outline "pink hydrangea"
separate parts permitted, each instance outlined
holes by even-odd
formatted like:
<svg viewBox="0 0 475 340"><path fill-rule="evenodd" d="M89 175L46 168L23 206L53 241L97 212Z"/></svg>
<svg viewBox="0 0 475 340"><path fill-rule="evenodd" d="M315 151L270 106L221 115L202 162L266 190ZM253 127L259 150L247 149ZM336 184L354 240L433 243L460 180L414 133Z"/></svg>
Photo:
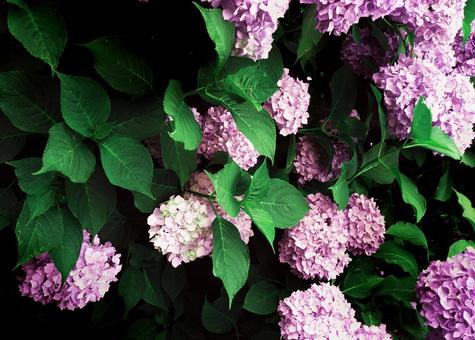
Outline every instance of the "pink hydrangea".
<svg viewBox="0 0 475 340"><path fill-rule="evenodd" d="M356 335L356 339L361 340L392 340L392 336L386 332L386 324L382 324L378 326L369 326L363 325L357 330Z"/></svg>
<svg viewBox="0 0 475 340"><path fill-rule="evenodd" d="M350 153L346 144L337 140L333 144L334 150L334 154L330 164L326 151L317 145L310 136L301 136L297 144L296 151L296 156L294 162L295 170L299 176L298 181L300 184L304 184L309 181L313 180L317 180L321 182L326 182L339 176L342 163L350 159Z"/></svg>
<svg viewBox="0 0 475 340"><path fill-rule="evenodd" d="M166 202L159 205L148 218L147 222L150 226L149 233L150 239L156 249L167 256L168 261L176 268L182 263L191 262L197 258L209 255L212 251L213 236L212 229L212 223L216 217L215 212L221 217L226 219L235 225L239 232L242 240L247 244L253 235L251 219L242 210L236 217L232 218L222 210L220 206L215 203L211 204L207 198L188 192L183 196L173 196ZM189 190L199 194L209 195L213 193L214 189L208 176L203 172L193 174L187 186Z"/></svg>
<svg viewBox="0 0 475 340"><path fill-rule="evenodd" d="M338 211L336 204L331 201L331 199L319 193L306 196L309 204L310 210L298 225L290 229L285 229L283 237L279 243L279 258L280 262L289 264L291 268L292 272L305 279L333 279L343 272L344 268L348 265L351 259L347 253L348 231L344 223L342 213Z"/></svg>
<svg viewBox="0 0 475 340"><path fill-rule="evenodd" d="M347 301L338 287L325 283L319 284L312 284L310 288L304 291L295 291L288 297L280 301L278 307L278 312L280 316L279 326L282 338L287 340L294 339L310 340L317 339L328 339L353 340L357 331L360 327L360 323L355 318L355 312Z"/></svg>
<svg viewBox="0 0 475 340"><path fill-rule="evenodd" d="M450 258L445 261L433 261L419 276L416 287L416 292L421 308L421 314L426 320L427 324L445 339L471 339L475 338L475 248L469 247L465 251Z"/></svg>
<svg viewBox="0 0 475 340"><path fill-rule="evenodd" d="M354 41L352 35L347 35L343 41L341 51L342 59L350 64L356 74L364 77L369 78L382 66L388 65L395 56L398 49L399 40L397 36L394 32L384 32L388 40L388 45L385 50L372 35L369 28L360 28L360 42L358 43Z"/></svg>
<svg viewBox="0 0 475 340"><path fill-rule="evenodd" d="M101 244L97 235L90 243L90 234L84 229L82 243L78 260L63 285L61 283L61 275L46 252L22 266L25 274L19 287L21 294L44 304L49 303L56 303L60 309L74 310L78 308L82 308L90 302L97 302L104 296L109 289L111 283L117 281L117 274L121 271L120 256L109 242Z"/></svg>
<svg viewBox="0 0 475 340"><path fill-rule="evenodd" d="M289 69L285 68L283 75L277 84L279 88L268 101L264 104L264 108L273 116L281 135L286 136L290 134L296 134L299 128L306 124L307 124L309 116L308 109L310 102L310 95L308 92L309 84L298 79L294 78L289 75Z"/></svg>
<svg viewBox="0 0 475 340"><path fill-rule="evenodd" d="M375 253L384 241L385 227L385 220L373 198L369 198L364 195L355 193L350 196L348 205L343 212L345 223L348 229L349 234L348 243L348 251L354 255L360 255L365 254L369 256Z"/></svg>
<svg viewBox="0 0 475 340"><path fill-rule="evenodd" d="M455 54L456 62L456 67L457 71L464 75L471 77L475 76L475 34L471 34L466 42L464 44L462 33L459 33L456 37L453 46Z"/></svg>
<svg viewBox="0 0 475 340"><path fill-rule="evenodd" d="M257 159L259 155L252 144L238 129L230 112L220 106L216 107L212 107L208 109L207 115L203 116L198 116L198 120L202 128L202 140L197 152L202 155L207 159L211 159L214 154L219 151L227 152L232 159L243 169L247 170L257 164Z"/></svg>
<svg viewBox="0 0 475 340"><path fill-rule="evenodd" d="M236 31L236 39L233 54L239 56L244 56L255 60L267 58L270 51L272 49L273 35L277 28L279 18L283 17L289 6L290 0L201 0L211 3L213 7L222 7L224 19L234 24Z"/></svg>

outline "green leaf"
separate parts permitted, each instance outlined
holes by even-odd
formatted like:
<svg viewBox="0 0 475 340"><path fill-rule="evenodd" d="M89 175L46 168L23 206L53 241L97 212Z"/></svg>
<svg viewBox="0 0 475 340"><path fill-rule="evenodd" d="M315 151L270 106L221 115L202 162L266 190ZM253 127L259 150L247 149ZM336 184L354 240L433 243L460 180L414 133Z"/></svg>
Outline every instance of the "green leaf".
<svg viewBox="0 0 475 340"><path fill-rule="evenodd" d="M361 312L361 316L363 320L365 325L370 326L377 326L381 324L381 317L382 319L381 313L375 304L372 303L365 306L367 307L362 311Z"/></svg>
<svg viewBox="0 0 475 340"><path fill-rule="evenodd" d="M193 113L184 100L184 96L182 91L180 82L174 80L170 80L164 96L164 111L173 119L172 121L173 131L169 134L175 141L183 143L186 150L193 150L197 148L201 140L201 130L200 126L196 120Z"/></svg>
<svg viewBox="0 0 475 340"><path fill-rule="evenodd" d="M378 143L366 152L363 156L362 166L353 177L355 178L361 176L372 180L380 184L391 184L394 180L396 176L394 174L398 172L399 164L399 156L400 150L397 148L388 146L387 144Z"/></svg>
<svg viewBox="0 0 475 340"><path fill-rule="evenodd" d="M234 327L235 323L235 317L231 311L226 310L225 302L223 303L224 299L220 298L214 303L210 303L206 297L202 307L201 314L201 321L206 330L213 333L219 334L223 334L227 333Z"/></svg>
<svg viewBox="0 0 475 340"><path fill-rule="evenodd" d="M15 168L15 174L18 179L18 183L21 189L26 193L30 195L41 195L45 193L51 189L55 180L56 176L54 173L47 173L39 175L33 175L33 173L37 171L41 168L42 162L40 158L31 157L15 161L12 161L7 163Z"/></svg>
<svg viewBox="0 0 475 340"><path fill-rule="evenodd" d="M448 259L458 254L463 252L466 248L471 247L475 248L475 242L462 239L455 242L449 247L448 255Z"/></svg>
<svg viewBox="0 0 475 340"><path fill-rule="evenodd" d="M462 157L461 161L463 164L472 168L475 168L475 153L474 153L470 151L465 151L464 155Z"/></svg>
<svg viewBox="0 0 475 340"><path fill-rule="evenodd" d="M377 253L372 256L377 258L384 259L387 263L399 265L405 272L409 273L412 277L416 278L419 272L417 262L413 254L407 250L401 247L392 241L387 241L381 245Z"/></svg>
<svg viewBox="0 0 475 340"><path fill-rule="evenodd" d="M301 59L303 57L311 51L313 47L317 46L323 34L320 31L316 30L316 21L315 17L316 9L316 5L311 5L306 8L304 12L302 26L300 36L298 41L297 54L297 59Z"/></svg>
<svg viewBox="0 0 475 340"><path fill-rule="evenodd" d="M347 178L347 171L348 163L346 162L342 164L341 173L338 179L335 184L330 187L330 189L332 192L334 201L338 204L339 209L342 210L347 206L349 198L349 188Z"/></svg>
<svg viewBox="0 0 475 340"><path fill-rule="evenodd" d="M475 18L475 1L473 0L467 0L467 1L464 8L464 15L463 24L462 29L463 27L464 42L467 41L471 33L471 24L472 22Z"/></svg>
<svg viewBox="0 0 475 340"><path fill-rule="evenodd" d="M351 66L345 64L336 71L333 75L330 83L330 87L332 96L332 101L328 117L328 120L337 122L347 116L354 108L356 101L357 88L356 79L353 73Z"/></svg>
<svg viewBox="0 0 475 340"><path fill-rule="evenodd" d="M83 235L81 226L77 220L72 216L70 212L66 210L62 210L61 216L63 225L63 233L58 245L53 248L49 253L56 267L61 274L63 283L65 282L70 272L76 264L80 251L83 239Z"/></svg>
<svg viewBox="0 0 475 340"><path fill-rule="evenodd" d="M153 73L146 61L134 54L121 43L118 39L111 37L102 37L83 45L94 55L96 70L102 78L108 82L110 86L119 91L127 94L139 96L143 95L151 90L153 83Z"/></svg>
<svg viewBox="0 0 475 340"><path fill-rule="evenodd" d="M461 160L461 155L456 145L450 137L438 127L432 127L430 139L415 139L410 143L403 147L406 148L421 147L443 154L448 156L456 160Z"/></svg>
<svg viewBox="0 0 475 340"><path fill-rule="evenodd" d="M374 274L374 265L365 258L356 258L351 262L342 285L342 292L346 295L350 296L354 298L363 299L371 295L372 292L375 287L385 279Z"/></svg>
<svg viewBox="0 0 475 340"><path fill-rule="evenodd" d="M459 205L462 207L463 211L463 217L468 220L474 229L475 232L475 210L472 206L471 201L464 195L454 190L457 196Z"/></svg>
<svg viewBox="0 0 475 340"><path fill-rule="evenodd" d="M168 198L178 192L179 185L179 180L175 173L171 171L164 169L154 169L152 181L152 187L151 191L155 199L151 199L151 198L141 193L137 192L133 192L134 198L134 204L141 212L146 213L150 213L156 208L158 204L168 200Z"/></svg>
<svg viewBox="0 0 475 340"><path fill-rule="evenodd" d="M16 233L18 244L18 255L19 257L18 264L22 264L33 258L58 246L63 238L64 224L69 221L65 216L67 212L58 207L50 209L44 214L35 219L30 220L30 209L26 201L17 222L16 229Z"/></svg>
<svg viewBox="0 0 475 340"><path fill-rule="evenodd" d="M167 263L164 268L162 274L161 279L161 283L164 290L171 300L175 301L176 299L182 291L185 286L186 282L186 271L184 266L180 266L175 269L171 264Z"/></svg>
<svg viewBox="0 0 475 340"><path fill-rule="evenodd" d="M124 336L124 340L159 340L160 338L156 339L159 335L159 329L157 323L150 319L145 318L141 318L133 322L127 329Z"/></svg>
<svg viewBox="0 0 475 340"><path fill-rule="evenodd" d="M93 136L96 129L102 124L106 122L109 117L111 110L111 105L109 97L105 89L98 83L91 79L83 77L76 77L63 74L59 74L61 82L61 108L64 119L68 126L85 137L89 137Z"/></svg>
<svg viewBox="0 0 475 340"><path fill-rule="evenodd" d="M114 187L109 184L102 170L98 170L89 178L88 182L81 184L72 183L68 181L66 183L66 196L68 205L71 211L84 227L90 229L94 235L98 233L107 222L115 208L117 199Z"/></svg>
<svg viewBox="0 0 475 340"><path fill-rule="evenodd" d="M268 164L264 161L255 172L252 177L250 185L248 189L245 194L245 201L261 199L265 198L270 188L270 180L267 165Z"/></svg>
<svg viewBox="0 0 475 340"><path fill-rule="evenodd" d="M275 124L268 112L263 109L259 111L251 104L247 102L239 102L230 96L225 94L221 94L217 96L212 95L214 99L227 108L231 113L238 128L252 144L259 153L267 157L273 161L275 152L276 142L276 133Z"/></svg>
<svg viewBox="0 0 475 340"><path fill-rule="evenodd" d="M47 212L48 210L56 204L56 200L55 193L52 189L40 195L27 195L26 201L30 210L30 218L31 220L36 218Z"/></svg>
<svg viewBox="0 0 475 340"><path fill-rule="evenodd" d="M223 11L220 9L205 9L195 2L193 4L198 8L205 22L209 36L215 44L215 48L217 55L217 65L215 71L216 75L220 71L230 56L234 43L235 31L234 24L223 19Z"/></svg>
<svg viewBox="0 0 475 340"><path fill-rule="evenodd" d="M144 282L145 287L143 295L143 300L152 305L160 308L165 311L169 311L166 304L164 295L160 285L160 276L159 269L150 267L144 270Z"/></svg>
<svg viewBox="0 0 475 340"><path fill-rule="evenodd" d="M26 133L22 132L13 126L8 119L4 115L0 113L0 164L1 164L12 159L20 152L24 145L26 140ZM0 105L1 107L1 100Z"/></svg>
<svg viewBox="0 0 475 340"><path fill-rule="evenodd" d="M122 298L125 305L125 309L124 318L132 308L141 300L146 288L144 279L144 275L142 271L130 265L126 267L119 281L119 294Z"/></svg>
<svg viewBox="0 0 475 340"><path fill-rule="evenodd" d="M420 228L413 224L404 222L397 222L390 227L386 232L387 235L391 235L401 240L409 242L417 246L424 247L428 252L428 245L427 240L423 232Z"/></svg>
<svg viewBox="0 0 475 340"><path fill-rule="evenodd" d="M179 179L181 187L183 188L187 182L192 173L196 168L196 158L197 154L196 150L185 150L183 144L175 141L170 137L169 133L165 129L160 136L162 160L165 167L166 168L175 172Z"/></svg>
<svg viewBox="0 0 475 340"><path fill-rule="evenodd" d="M449 200L453 194L452 187L454 183L453 180L450 170L448 169L442 176L440 179L435 192L433 198L442 202L445 202Z"/></svg>
<svg viewBox="0 0 475 340"><path fill-rule="evenodd" d="M269 243L274 251L273 243L275 238L275 226L274 221L272 217L268 211L263 207L260 200L246 200L242 202L243 209L251 218L253 222L267 239Z"/></svg>
<svg viewBox="0 0 475 340"><path fill-rule="evenodd" d="M113 128L113 134L120 135L139 140L151 137L159 136L165 126L166 116L163 110L163 102L160 100L153 100L155 101L137 104L135 101L132 106L130 103L119 102L116 107L112 106L116 111L121 110L112 120L114 121Z"/></svg>
<svg viewBox="0 0 475 340"><path fill-rule="evenodd" d="M39 79L32 78L24 72L20 71L12 71L8 72L0 73L0 106L13 125L17 128L23 131L33 133L46 133L51 126L56 123L56 107L50 104L51 99L47 96L51 95L47 91L48 87L41 83Z"/></svg>
<svg viewBox="0 0 475 340"><path fill-rule="evenodd" d="M61 55L66 45L67 35L65 24L60 14L53 9L45 6L32 6L26 5L21 8L15 7L10 7L8 15L8 27L10 32L25 48L31 55L40 59L51 66L52 69L56 69Z"/></svg>
<svg viewBox="0 0 475 340"><path fill-rule="evenodd" d="M299 223L301 219L305 216L309 208L307 202L301 193L295 187L288 183L279 179L270 179L270 187L265 198L263 199L261 203L264 209L271 215L275 225L280 228L292 227Z"/></svg>
<svg viewBox="0 0 475 340"><path fill-rule="evenodd" d="M236 188L240 178L241 170L234 161L232 161L225 165L223 169L215 174L213 174L206 172L211 181L216 192L216 199L219 204L224 210L228 214L232 217L236 217L240 211L240 202L235 198Z"/></svg>
<svg viewBox="0 0 475 340"><path fill-rule="evenodd" d="M380 283L378 287L374 293L374 296L388 295L399 301L408 303L416 300L416 295L415 291L416 285L416 279L411 277L407 277L397 278L391 275L392 276L385 277L383 282Z"/></svg>
<svg viewBox="0 0 475 340"><path fill-rule="evenodd" d="M416 215L416 222L419 222L425 214L426 210L426 201L424 197L420 194L416 185L410 178L401 173L399 173L397 178L401 191L404 202L412 206Z"/></svg>
<svg viewBox="0 0 475 340"><path fill-rule="evenodd" d="M145 147L136 140L126 137L112 135L100 143L100 151L102 164L107 177L112 184L132 191L140 192L152 198L151 186L153 173L153 163L149 153Z"/></svg>
<svg viewBox="0 0 475 340"><path fill-rule="evenodd" d="M279 290L272 284L265 281L259 281L251 286L245 297L243 308L255 314L262 315L267 315L272 313L276 311L277 306L278 302L278 296Z"/></svg>
<svg viewBox="0 0 475 340"><path fill-rule="evenodd" d="M49 130L49 137L43 157L43 164L41 169L35 173L35 175L42 174L52 171L57 171L69 178L73 183L82 183L86 182L94 170L96 161L94 155L88 147L82 143L82 139L80 135L71 130L63 123L58 123Z"/></svg>
<svg viewBox="0 0 475 340"><path fill-rule="evenodd" d="M415 106L413 112L413 119L410 134L412 138L418 139L427 140L431 138L432 123L432 114L430 110L424 102L425 98L421 96Z"/></svg>
<svg viewBox="0 0 475 340"><path fill-rule="evenodd" d="M247 280L250 264L249 251L246 245L241 239L239 232L233 224L222 218L217 217L212 223L213 231L213 250L212 254L213 270L213 275L221 279L223 283L229 298L229 308L231 307L233 299L236 294L243 286Z"/></svg>
<svg viewBox="0 0 475 340"><path fill-rule="evenodd" d="M381 140L381 145L386 140L388 132L387 131L387 121L382 102L382 95L380 91L373 85L371 83L371 89L376 99L378 111L378 115L380 128ZM354 26L352 27L356 27L358 26Z"/></svg>

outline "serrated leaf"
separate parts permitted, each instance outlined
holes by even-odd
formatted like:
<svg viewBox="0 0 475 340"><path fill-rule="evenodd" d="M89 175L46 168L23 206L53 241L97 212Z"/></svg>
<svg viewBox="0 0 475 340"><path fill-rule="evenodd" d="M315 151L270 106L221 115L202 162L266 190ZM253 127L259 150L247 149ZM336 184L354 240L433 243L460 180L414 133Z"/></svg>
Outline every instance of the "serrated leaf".
<svg viewBox="0 0 475 340"><path fill-rule="evenodd" d="M234 25L223 18L223 11L220 9L205 9L195 2L193 4L198 8L205 22L209 36L214 43L217 56L217 65L215 71L216 75L220 71L230 56L234 43L235 30Z"/></svg>
<svg viewBox="0 0 475 340"><path fill-rule="evenodd" d="M119 281L119 294L122 298L124 302L125 308L124 317L127 316L128 312L141 300L145 290L145 286L144 275L142 271L130 265L126 267Z"/></svg>
<svg viewBox="0 0 475 340"><path fill-rule="evenodd" d="M21 189L26 193L30 195L40 195L50 190L55 180L56 176L54 173L47 173L39 175L32 175L41 168L42 164L42 160L39 158L32 157L30 158L26 158L16 161L12 161L7 163L15 168L15 174L18 179L18 183Z"/></svg>
<svg viewBox="0 0 475 340"><path fill-rule="evenodd" d="M80 251L83 239L83 235L81 226L77 220L66 210L62 210L63 234L59 241L58 245L48 252L50 255L56 267L61 274L63 283L65 282L70 272L76 264Z"/></svg>
<svg viewBox="0 0 475 340"><path fill-rule="evenodd" d="M100 143L100 150L102 165L107 177L112 184L132 191L140 192L152 198L151 186L153 173L153 163L150 155L147 150L142 144L135 140L127 137L112 135Z"/></svg>
<svg viewBox="0 0 475 340"><path fill-rule="evenodd" d="M350 65L345 64L334 73L330 82L330 87L332 96L332 100L328 117L328 120L337 122L347 116L355 106L357 90L356 79Z"/></svg>
<svg viewBox="0 0 475 340"><path fill-rule="evenodd" d="M336 202L340 210L346 208L349 198L349 188L347 178L347 173L348 163L346 162L342 164L341 173L338 179L335 184L330 187L330 189L332 192L334 201Z"/></svg>
<svg viewBox="0 0 475 340"><path fill-rule="evenodd" d="M388 295L399 301L408 303L416 300L416 294L415 290L416 286L416 278L407 277L397 278L391 275L385 278L383 282L380 283L378 287L374 293L374 296Z"/></svg>
<svg viewBox="0 0 475 340"><path fill-rule="evenodd" d="M178 177L176 176L174 172L164 169L154 169L154 172L152 180L152 186L151 190L153 195L155 199L151 199L151 198L141 193L137 192L133 192L134 198L134 204L141 212L146 213L150 213L157 207L159 203L166 201L169 197L177 193L180 185Z"/></svg>
<svg viewBox="0 0 475 340"><path fill-rule="evenodd" d="M433 198L442 202L445 202L449 200L453 194L452 187L454 183L453 180L450 170L448 169L441 177L438 184L434 194Z"/></svg>
<svg viewBox="0 0 475 340"><path fill-rule="evenodd" d="M164 95L164 111L173 119L172 122L173 130L169 135L177 142L181 142L186 150L193 150L197 148L201 140L201 130L200 126L196 120L193 113L184 101L184 96L182 91L180 82L174 80L170 80Z"/></svg>
<svg viewBox="0 0 475 340"><path fill-rule="evenodd" d="M246 192L244 201L259 199L263 199L267 194L269 190L270 186L270 179L268 170L266 162L263 162L255 172L251 180L250 186Z"/></svg>
<svg viewBox="0 0 475 340"><path fill-rule="evenodd" d="M102 170L97 170L89 179L86 183L78 184L66 181L66 197L68 205L71 211L84 227L91 230L93 235L98 234L99 232L106 223L114 210L116 206L116 193L114 187L109 184Z"/></svg>
<svg viewBox="0 0 475 340"><path fill-rule="evenodd" d="M211 181L216 192L216 199L219 204L231 217L235 217L239 214L240 208L240 202L235 197L237 185L240 178L241 170L235 162L232 161L225 165L223 169L215 174L207 173L207 174Z"/></svg>
<svg viewBox="0 0 475 340"><path fill-rule="evenodd" d="M409 273L412 277L416 278L419 272L417 262L413 254L407 250L398 245L392 241L387 241L382 244L377 252L373 256L377 258L384 259L387 263L399 265L405 272Z"/></svg>
<svg viewBox="0 0 475 340"><path fill-rule="evenodd" d="M302 26L300 36L298 41L297 54L297 59L301 59L301 58L311 51L312 48L316 46L319 42L323 34L315 28L316 26L316 21L315 17L316 9L316 5L311 5L306 8L304 12Z"/></svg>
<svg viewBox="0 0 475 340"><path fill-rule="evenodd" d="M377 276L374 272L374 266L370 263L364 262L368 259L360 259L358 258L351 262L344 279L342 287L342 292L346 295L359 299L363 299L371 295L372 292L375 287L384 280L382 277Z"/></svg>
<svg viewBox="0 0 475 340"><path fill-rule="evenodd" d="M86 137L91 137L99 126L107 121L109 117L111 109L111 105L109 97L105 89L98 83L91 79L83 77L76 77L63 74L59 74L61 82L61 108L64 119L70 128Z"/></svg>
<svg viewBox="0 0 475 340"><path fill-rule="evenodd" d="M276 227L283 228L295 226L306 214L309 208L307 202L301 193L292 185L284 181L277 179L270 179L270 188L265 198L261 202L264 209L271 215Z"/></svg>
<svg viewBox="0 0 475 340"><path fill-rule="evenodd" d="M110 86L119 91L127 94L140 96L146 94L152 88L153 80L153 74L148 64L141 58L137 56L125 47L118 39L110 37L102 37L83 45L90 50L94 57L96 70L102 78L108 82Z"/></svg>
<svg viewBox="0 0 475 340"><path fill-rule="evenodd" d="M43 155L42 168L34 174L43 174L52 171L58 171L70 179L73 183L82 183L86 182L94 170L96 161L94 155L88 147L82 143L82 139L80 135L68 128L65 123L58 123L49 130L49 136L45 151Z"/></svg>
<svg viewBox="0 0 475 340"><path fill-rule="evenodd" d="M275 238L275 226L274 221L272 217L268 211L264 209L260 200L246 200L242 202L243 209L251 218L253 222L263 234L265 236L274 251L273 243Z"/></svg>
<svg viewBox="0 0 475 340"><path fill-rule="evenodd" d="M276 286L272 284L265 281L259 281L251 286L246 295L244 301L243 308L255 314L260 315L267 315L272 313L276 311L277 306L278 302L278 295L279 291Z"/></svg>
<svg viewBox="0 0 475 340"><path fill-rule="evenodd" d="M467 1L464 8L464 15L463 24L462 26L463 30L464 42L467 41L471 33L471 24L472 22L475 18L475 1L473 0L467 0Z"/></svg>
<svg viewBox="0 0 475 340"><path fill-rule="evenodd" d="M425 140L430 139L431 135L432 125L432 114L430 110L424 102L425 98L421 96L418 100L414 108L413 113L413 119L410 134L412 138Z"/></svg>
<svg viewBox="0 0 475 340"><path fill-rule="evenodd" d="M363 156L362 166L357 172L354 177L362 176L375 181L376 183L383 184L391 184L396 177L394 173L398 171L399 165L399 156L400 150L393 147L389 147L385 144L378 143L366 152Z"/></svg>
<svg viewBox="0 0 475 340"><path fill-rule="evenodd" d="M0 164L1 164L12 159L20 152L24 145L26 140L26 133L23 132L14 127L4 115L0 113ZM0 102L0 108L1 106L1 100Z"/></svg>
<svg viewBox="0 0 475 340"><path fill-rule="evenodd" d="M462 207L463 211L463 217L468 220L470 224L471 224L475 232L475 210L472 206L472 204L470 200L464 195L454 190L457 196L459 205Z"/></svg>
<svg viewBox="0 0 475 340"><path fill-rule="evenodd" d="M381 145L386 140L387 136L387 122L385 113L383 108L382 101L382 95L380 91L373 85L371 83L371 88L377 103L378 115L380 128L381 140ZM357 27L356 25L352 27Z"/></svg>
<svg viewBox="0 0 475 340"><path fill-rule="evenodd" d="M27 203L30 210L30 218L31 220L36 218L47 212L48 210L56 204L56 200L55 193L52 189L40 195L28 195L26 199L26 203Z"/></svg>
<svg viewBox="0 0 475 340"><path fill-rule="evenodd" d="M471 241L463 240L463 239L455 242L449 247L448 254L448 258L450 258L466 250L467 247L471 247L475 248L475 242Z"/></svg>
<svg viewBox="0 0 475 340"><path fill-rule="evenodd" d="M391 235L401 240L409 242L417 246L424 247L428 252L428 245L427 240L423 232L420 228L413 224L404 222L397 222L389 227L385 234Z"/></svg>
<svg viewBox="0 0 475 340"><path fill-rule="evenodd" d="M196 168L196 164L197 150L185 150L183 144L175 141L170 136L166 130L160 134L161 150L163 163L166 168L175 172L179 179L181 187L183 188L187 182L192 173Z"/></svg>
<svg viewBox="0 0 475 340"><path fill-rule="evenodd" d="M416 216L416 222L419 222L425 214L426 210L426 201L424 197L420 194L416 185L410 178L401 173L397 174L397 178L401 191L404 202L412 206Z"/></svg>
<svg viewBox="0 0 475 340"><path fill-rule="evenodd" d="M31 77L23 71L12 71L0 73L0 107L14 126L23 131L33 133L46 133L51 126L56 123L57 119L56 108L49 102L51 98L48 98L46 90L48 86L45 87L39 80Z"/></svg>
<svg viewBox="0 0 475 340"><path fill-rule="evenodd" d="M247 279L250 265L249 251L246 244L243 242L237 229L232 223L224 219L218 217L212 222L213 234L213 250L212 254L213 270L213 275L221 279L228 295L229 299L229 307L231 307L233 299L236 294L244 285Z"/></svg>
<svg viewBox="0 0 475 340"><path fill-rule="evenodd" d="M448 156L456 160L461 160L461 154L453 140L443 131L438 127L432 127L430 139L420 139L416 138L410 143L403 147L406 148L421 147L443 154Z"/></svg>
<svg viewBox="0 0 475 340"><path fill-rule="evenodd" d="M46 63L50 65L52 69L56 69L61 55L66 45L67 37L65 24L60 14L53 9L45 6L33 6L25 5L21 7L10 7L8 15L8 27L10 32L25 48L30 54L42 60Z"/></svg>

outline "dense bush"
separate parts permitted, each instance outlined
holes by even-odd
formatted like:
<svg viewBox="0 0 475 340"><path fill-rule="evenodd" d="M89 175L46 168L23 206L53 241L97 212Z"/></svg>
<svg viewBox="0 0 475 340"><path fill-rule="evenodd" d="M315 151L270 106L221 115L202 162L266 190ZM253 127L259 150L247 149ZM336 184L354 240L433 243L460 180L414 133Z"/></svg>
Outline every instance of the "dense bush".
<svg viewBox="0 0 475 340"><path fill-rule="evenodd" d="M84 1L8 0L0 5L0 155L0 237L3 277L1 285L3 331L18 335L142 339L425 339L471 339L475 337L475 211L471 203L475 157L470 147L474 138L475 108L475 35L471 34L475 0L326 1L322 0Z"/></svg>

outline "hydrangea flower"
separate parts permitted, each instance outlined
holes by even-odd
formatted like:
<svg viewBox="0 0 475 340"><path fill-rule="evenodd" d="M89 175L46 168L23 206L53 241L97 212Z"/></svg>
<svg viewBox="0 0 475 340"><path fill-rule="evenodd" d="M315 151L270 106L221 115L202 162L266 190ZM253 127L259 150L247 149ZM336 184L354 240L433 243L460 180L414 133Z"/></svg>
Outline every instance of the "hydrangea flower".
<svg viewBox="0 0 475 340"><path fill-rule="evenodd" d="M283 17L289 6L290 0L201 0L211 3L213 7L222 7L224 19L234 24L236 31L236 39L233 54L237 56L244 56L254 60L262 59L266 59L272 47L273 35L277 28L279 18Z"/></svg>
<svg viewBox="0 0 475 340"><path fill-rule="evenodd" d="M369 28L364 27L360 29L360 39L359 43L355 42L352 35L347 35L343 41L341 51L342 59L350 64L357 75L369 78L381 67L389 64L396 53L398 49L399 40L397 36L394 32L384 32L388 40L388 45L386 49L383 49L376 39L372 36Z"/></svg>
<svg viewBox="0 0 475 340"><path fill-rule="evenodd" d="M294 162L295 170L299 176L298 181L300 184L304 184L309 181L313 180L317 180L321 182L326 182L339 176L342 163L350 159L350 153L346 144L337 140L333 143L334 153L330 166L326 151L319 147L310 136L301 136L296 147L296 156Z"/></svg>
<svg viewBox="0 0 475 340"><path fill-rule="evenodd" d="M202 140L197 152L202 155L207 159L211 159L214 154L219 151L227 152L232 159L242 168L246 171L257 163L257 159L259 155L252 144L238 129L230 112L221 106L209 108L206 116L195 115L202 128Z"/></svg>
<svg viewBox="0 0 475 340"><path fill-rule="evenodd" d="M355 312L351 307L338 287L325 283L318 284L312 284L310 288L304 291L295 291L288 297L280 301L278 307L278 312L280 316L279 326L283 339L330 339L353 340L357 331L360 327L360 323L355 318Z"/></svg>
<svg viewBox="0 0 475 340"><path fill-rule="evenodd" d="M475 76L475 35L471 34L468 39L464 44L463 40L463 36L460 32L456 37L453 46L455 54L456 62L456 66L457 71L464 75L471 77Z"/></svg>
<svg viewBox="0 0 475 340"><path fill-rule="evenodd" d="M306 196L309 204L310 210L298 225L290 229L285 229L283 237L279 243L279 260L283 263L288 263L295 274L305 279L311 279L315 278L324 279L334 279L341 273L351 260L347 253L348 231L344 223L342 213L338 211L336 204L331 201L331 199L319 193Z"/></svg>
<svg viewBox="0 0 475 340"><path fill-rule="evenodd" d="M90 243L90 234L84 229L82 243L78 260L62 287L61 282L61 275L46 252L22 266L25 275L19 287L21 294L44 304L49 303L57 303L60 309L74 310L83 307L90 302L97 302L104 296L109 289L111 283L117 281L117 274L121 271L120 256L109 242L101 244L97 235Z"/></svg>
<svg viewBox="0 0 475 340"><path fill-rule="evenodd" d="M223 211L219 205L214 204L214 208L206 198L187 192L184 196L173 196L166 202L159 205L148 218L147 222L150 226L149 233L150 239L156 249L167 256L168 261L176 268L182 263L191 262L197 258L209 255L212 250L213 235L212 230L212 223L215 218L215 211L219 216L228 220L235 225L239 232L242 240L247 244L253 235L251 219L242 211L233 219ZM214 192L211 182L204 172L193 174L188 184L188 188L192 191L203 194L208 195Z"/></svg>
<svg viewBox="0 0 475 340"><path fill-rule="evenodd" d="M392 340L392 336L386 332L386 324L382 324L378 326L369 326L363 325L357 330L356 335L356 339L361 340Z"/></svg>
<svg viewBox="0 0 475 340"><path fill-rule="evenodd" d="M384 217L381 213L373 198L369 198L364 195L355 193L350 196L347 208L343 211L345 222L349 232L348 245L348 251L354 255L360 255L365 254L369 256L375 253L384 241L385 227L385 222Z"/></svg>
<svg viewBox="0 0 475 340"><path fill-rule="evenodd" d="M433 261L419 276L416 287L416 292L421 308L421 314L426 320L427 324L446 339L470 339L475 338L475 248L469 247L465 251L450 258L445 261Z"/></svg>
<svg viewBox="0 0 475 340"><path fill-rule="evenodd" d="M289 75L289 69L285 68L283 75L277 84L279 88L268 101L264 104L264 108L271 114L277 125L280 134L284 136L297 133L298 129L307 124L309 116L308 109L310 102L310 95L308 92L309 84L303 81L294 78Z"/></svg>

